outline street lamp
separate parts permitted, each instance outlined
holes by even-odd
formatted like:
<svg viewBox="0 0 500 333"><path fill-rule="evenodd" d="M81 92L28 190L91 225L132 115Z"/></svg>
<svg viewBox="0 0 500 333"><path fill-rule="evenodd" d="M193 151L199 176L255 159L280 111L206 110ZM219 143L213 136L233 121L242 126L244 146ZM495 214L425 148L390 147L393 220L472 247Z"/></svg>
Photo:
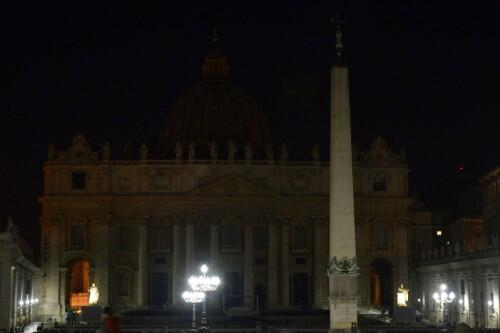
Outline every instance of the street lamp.
<svg viewBox="0 0 500 333"><path fill-rule="evenodd" d="M209 269L207 265L203 264L200 268L202 275L195 276L191 276L188 280L188 282L192 290L196 291L205 292L209 292L214 291L217 289L221 282L220 278L217 276L208 276L207 273ZM204 299L203 302L201 325L202 329L207 327L206 309L206 299Z"/></svg>
<svg viewBox="0 0 500 333"><path fill-rule="evenodd" d="M447 288L446 284L441 284L440 287L440 293L436 292L433 294L433 298L435 302L440 303L440 306L444 313L444 305L447 304L452 303L456 297L456 295L452 292L446 292Z"/></svg>
<svg viewBox="0 0 500 333"><path fill-rule="evenodd" d="M192 316L192 328L195 329L196 327L196 303L204 302L206 295L204 292L196 291L184 291L182 295L182 297L186 303L191 303L193 307L192 308L193 313Z"/></svg>

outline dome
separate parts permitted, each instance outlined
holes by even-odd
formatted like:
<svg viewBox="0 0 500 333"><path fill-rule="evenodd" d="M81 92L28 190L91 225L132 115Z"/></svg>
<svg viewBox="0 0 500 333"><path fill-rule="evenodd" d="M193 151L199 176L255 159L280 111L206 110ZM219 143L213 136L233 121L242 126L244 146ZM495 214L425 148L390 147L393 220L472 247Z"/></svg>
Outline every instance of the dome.
<svg viewBox="0 0 500 333"><path fill-rule="evenodd" d="M270 142L270 128L261 110L254 99L243 93L232 85L228 79L229 70L224 54L220 51L217 34L213 36L213 49L206 55L202 70L203 74L203 80L194 85L187 93L174 102L166 117L161 134L161 145L166 150L172 150L178 142L184 145L193 142L197 145L205 145L211 142L223 145L227 144L229 140L233 140L236 144L244 144L249 141L254 147L261 147Z"/></svg>

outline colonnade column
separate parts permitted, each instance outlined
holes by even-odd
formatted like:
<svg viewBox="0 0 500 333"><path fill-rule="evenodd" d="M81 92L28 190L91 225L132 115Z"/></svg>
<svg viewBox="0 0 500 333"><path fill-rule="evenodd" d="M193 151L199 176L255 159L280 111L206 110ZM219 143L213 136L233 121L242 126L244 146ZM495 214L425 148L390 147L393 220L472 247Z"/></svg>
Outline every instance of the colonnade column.
<svg viewBox="0 0 500 333"><path fill-rule="evenodd" d="M244 234L244 306L252 308L254 303L254 290L253 267L253 261L254 257L253 250L253 225L249 224L245 225Z"/></svg>
<svg viewBox="0 0 500 333"><path fill-rule="evenodd" d="M282 305L286 307L290 305L290 283L289 260L289 231L288 220L282 220L282 233L281 231L282 236L281 249L281 262L282 266L281 271L281 284L280 288L281 292L281 301Z"/></svg>
<svg viewBox="0 0 500 333"><path fill-rule="evenodd" d="M185 271L182 266L183 261L183 252L181 234L181 226L179 225L179 221L175 221L173 228L173 258L172 281L172 301L173 305L177 305L182 304L181 294L183 285L182 282L185 275Z"/></svg>
<svg viewBox="0 0 500 333"><path fill-rule="evenodd" d="M138 245L138 271L137 302L139 306L147 306L148 276L148 229L145 221L141 221L139 224L138 229L139 244Z"/></svg>
<svg viewBox="0 0 500 333"><path fill-rule="evenodd" d="M268 303L270 308L274 308L279 305L278 292L278 259L277 257L279 250L278 226L272 220L268 228L268 265L267 269L268 273L268 288L267 292L268 296Z"/></svg>

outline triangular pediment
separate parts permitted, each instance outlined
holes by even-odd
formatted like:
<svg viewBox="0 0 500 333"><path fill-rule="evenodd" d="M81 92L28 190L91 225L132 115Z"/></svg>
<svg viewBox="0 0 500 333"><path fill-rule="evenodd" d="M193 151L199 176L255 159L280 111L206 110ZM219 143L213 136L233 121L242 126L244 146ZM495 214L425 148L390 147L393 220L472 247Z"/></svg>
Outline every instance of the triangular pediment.
<svg viewBox="0 0 500 333"><path fill-rule="evenodd" d="M243 197L277 197L278 194L261 186L236 176L229 176L211 183L205 184L189 192L190 195L209 196L220 196Z"/></svg>

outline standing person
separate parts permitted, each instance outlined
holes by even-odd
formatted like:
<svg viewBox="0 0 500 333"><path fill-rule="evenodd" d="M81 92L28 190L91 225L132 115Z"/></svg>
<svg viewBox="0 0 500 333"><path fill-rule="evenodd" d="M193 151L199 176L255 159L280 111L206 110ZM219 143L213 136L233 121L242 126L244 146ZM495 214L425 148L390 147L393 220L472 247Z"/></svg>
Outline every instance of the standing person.
<svg viewBox="0 0 500 333"><path fill-rule="evenodd" d="M120 333L120 329L119 320L117 316L113 314L111 307L107 306L103 308L104 329L104 333Z"/></svg>

